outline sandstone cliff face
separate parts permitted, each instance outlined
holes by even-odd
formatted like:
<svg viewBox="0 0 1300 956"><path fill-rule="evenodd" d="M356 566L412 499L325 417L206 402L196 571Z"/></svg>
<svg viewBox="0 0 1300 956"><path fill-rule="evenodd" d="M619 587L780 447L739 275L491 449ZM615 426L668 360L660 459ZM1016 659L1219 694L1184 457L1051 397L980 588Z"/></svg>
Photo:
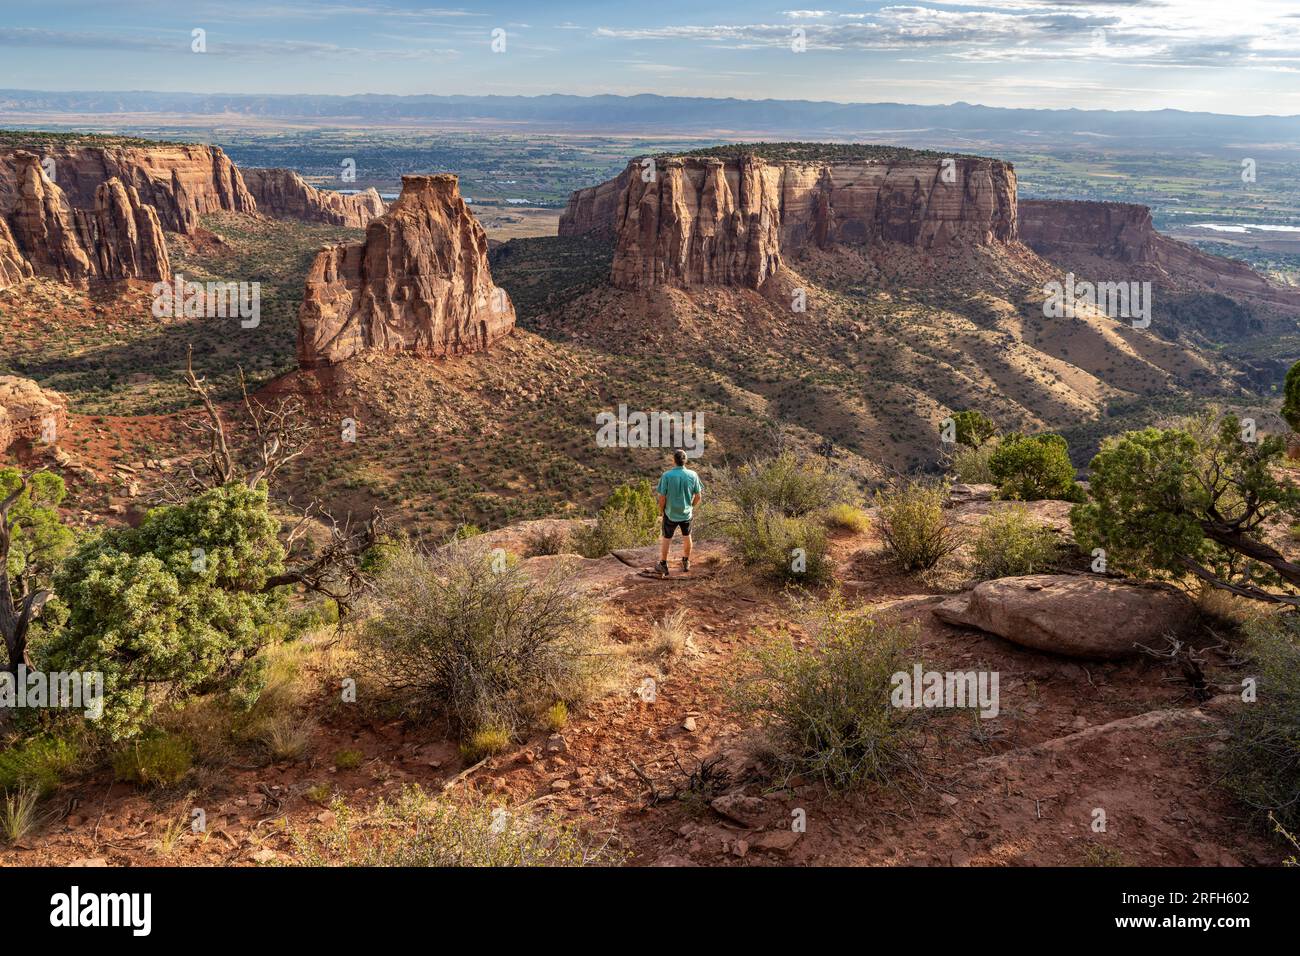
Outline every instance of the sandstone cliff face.
<svg viewBox="0 0 1300 956"><path fill-rule="evenodd" d="M112 280L135 279L153 281L170 279L171 273L161 224L153 208L142 203L136 191L113 178L96 187L92 208L85 210L72 208L59 186L47 179L36 155L19 150L13 157L17 188L6 226L0 232L0 283L8 284L33 274L80 287L92 279Z"/></svg>
<svg viewBox="0 0 1300 956"><path fill-rule="evenodd" d="M1009 164L976 157L953 157L947 168L942 157L841 162L774 161L751 155L729 158L684 156L657 160L652 178L637 160L616 180L573 195L566 214L564 235L611 233L617 240L613 269L614 285L632 289L661 285L725 284L758 287L790 258L811 247L827 248L840 243L866 244L897 243L921 250L937 250L952 244L1006 244L1016 240L1015 173Z"/></svg>
<svg viewBox="0 0 1300 956"><path fill-rule="evenodd" d="M54 162L54 178L72 208L93 209L99 185L115 178L135 190L141 202L154 207L164 229L190 235L198 228L199 216L218 211L256 212L256 203L233 163L218 146L160 144L136 147L66 145L41 149L41 158ZM12 181L18 150L0 151L0 209L5 208L6 181Z"/></svg>
<svg viewBox="0 0 1300 956"><path fill-rule="evenodd" d="M3 216L0 216L0 291L18 283L32 275L32 268L18 248L7 223Z"/></svg>
<svg viewBox="0 0 1300 956"><path fill-rule="evenodd" d="M563 237L588 235L593 237L611 241L616 238L615 229L621 195L631 177L640 173L640 165L634 162L617 177L595 186L574 191L569 198L567 206L560 218L558 234Z"/></svg>
<svg viewBox="0 0 1300 956"><path fill-rule="evenodd" d="M350 195L328 190L317 190L293 170L278 168L244 168L239 171L249 191L254 198L259 212L277 218L289 218L362 229L384 212L384 203L374 188Z"/></svg>
<svg viewBox="0 0 1300 956"><path fill-rule="evenodd" d="M1199 289L1211 290L1233 298L1242 298L1300 309L1300 291L1276 286L1241 262L1215 256L1156 232L1148 206L1108 202L1024 200L1020 204L1020 238L1034 250L1056 264L1094 280L1119 281L1153 281L1178 290Z"/></svg>
<svg viewBox="0 0 1300 956"><path fill-rule="evenodd" d="M0 454L6 451L16 442L22 440L37 442L56 440L66 426L66 401L59 393L42 388L32 381L14 376L0 376Z"/></svg>
<svg viewBox="0 0 1300 956"><path fill-rule="evenodd" d="M493 283L488 264L486 234L461 197L455 175L404 176L402 193L385 214L369 223L364 243L331 246L318 254L308 275L299 321L298 348L300 366L309 368L343 361L365 349L413 352L438 358L482 350L512 330L516 315L507 294Z"/></svg>

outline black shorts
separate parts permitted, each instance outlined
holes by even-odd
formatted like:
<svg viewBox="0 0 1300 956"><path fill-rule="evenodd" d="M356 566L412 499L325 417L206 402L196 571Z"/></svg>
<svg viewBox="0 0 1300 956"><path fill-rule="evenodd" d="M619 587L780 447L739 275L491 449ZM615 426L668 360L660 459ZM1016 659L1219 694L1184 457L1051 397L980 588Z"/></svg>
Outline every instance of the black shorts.
<svg viewBox="0 0 1300 956"><path fill-rule="evenodd" d="M690 519L683 521L672 521L665 514L662 519L662 534L663 538L670 539L674 536L675 531L680 527L681 533L684 537L689 537L691 533L691 523Z"/></svg>

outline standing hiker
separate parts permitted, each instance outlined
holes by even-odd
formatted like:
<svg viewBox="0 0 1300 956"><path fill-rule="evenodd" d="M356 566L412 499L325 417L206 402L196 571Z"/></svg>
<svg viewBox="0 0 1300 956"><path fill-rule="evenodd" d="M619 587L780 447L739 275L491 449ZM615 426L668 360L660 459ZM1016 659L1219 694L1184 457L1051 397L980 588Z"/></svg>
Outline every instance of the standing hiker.
<svg viewBox="0 0 1300 956"><path fill-rule="evenodd" d="M683 542L682 571L688 573L692 548L691 523L694 507L701 502L702 484L697 473L685 467L686 455L682 449L676 449L673 453L674 467L663 473L658 483L657 490L659 512L662 518L662 529L660 545L660 560L656 569L659 574L665 577L669 575L668 558L672 538L676 530L680 528Z"/></svg>

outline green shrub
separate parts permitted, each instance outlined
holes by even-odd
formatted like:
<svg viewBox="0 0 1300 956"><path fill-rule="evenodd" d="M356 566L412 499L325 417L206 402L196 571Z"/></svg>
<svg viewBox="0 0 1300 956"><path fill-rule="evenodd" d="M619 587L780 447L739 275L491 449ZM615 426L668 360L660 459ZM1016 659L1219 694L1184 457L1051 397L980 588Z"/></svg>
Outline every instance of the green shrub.
<svg viewBox="0 0 1300 956"><path fill-rule="evenodd" d="M789 451L773 457L753 460L721 474L718 479L716 496L720 503L724 521L744 521L764 512L772 512L788 517L798 518L822 512L837 504L850 503L853 495L847 479L821 458L799 458Z"/></svg>
<svg viewBox="0 0 1300 956"><path fill-rule="evenodd" d="M978 447L959 445L947 460L948 471L956 481L967 484L997 484L991 465L991 459L998 446L996 440L991 440Z"/></svg>
<svg viewBox="0 0 1300 956"><path fill-rule="evenodd" d="M467 545L426 554L409 547L393 558L390 568L375 582L375 614L363 633L364 661L376 680L398 693L417 716L444 716L465 740L481 729L499 728L509 734L533 720L558 698L571 702L587 698L599 682L608 658L600 654L593 602L573 585L569 568L558 564L540 576L531 576L517 564L494 572L489 552Z"/></svg>
<svg viewBox="0 0 1300 956"><path fill-rule="evenodd" d="M913 572L931 569L958 547L958 541L945 509L948 498L948 485L914 480L902 482L892 488L876 493L881 534L891 558L904 570Z"/></svg>
<svg viewBox="0 0 1300 956"><path fill-rule="evenodd" d="M825 530L818 522L805 518L788 517L773 510L762 510L757 513L727 523L728 535L732 548L741 564L759 571L763 576L780 583L818 584L829 580L834 573L828 557L828 544Z"/></svg>
<svg viewBox="0 0 1300 956"><path fill-rule="evenodd" d="M430 796L415 785L408 786L393 803L380 801L372 811L361 816L340 799L330 805L336 819L331 827L293 835L296 866L427 867L490 867L614 865L621 862L621 856L606 846L590 846L573 827L555 817L521 814L473 801L460 803Z"/></svg>
<svg viewBox="0 0 1300 956"><path fill-rule="evenodd" d="M13 791L23 788L33 789L41 797L57 789L66 774L75 766L79 752L77 746L66 739L41 736L22 742L0 753L0 790Z"/></svg>
<svg viewBox="0 0 1300 956"><path fill-rule="evenodd" d="M1075 469L1069 458L1067 442L1059 435L1049 433L1029 436L1017 434L1008 435L999 441L989 460L990 469L1003 497L1024 500L1051 499L1073 501L1083 501L1083 495L1075 480Z"/></svg>
<svg viewBox="0 0 1300 956"><path fill-rule="evenodd" d="M116 779L148 787L167 786L175 785L185 778L191 770L193 761L193 748L189 741L179 735L163 733L138 738L114 755L112 762Z"/></svg>
<svg viewBox="0 0 1300 956"><path fill-rule="evenodd" d="M38 809L41 794L36 788L20 787L15 790L6 792L0 802L0 837L10 844L18 843L35 830L41 823L44 815Z"/></svg>
<svg viewBox="0 0 1300 956"><path fill-rule="evenodd" d="M524 556L528 558L542 556L551 556L566 553L569 547L569 534L563 527L558 525L547 528L536 529L527 536L524 545Z"/></svg>
<svg viewBox="0 0 1300 956"><path fill-rule="evenodd" d="M827 509L823 519L827 527L849 531L861 535L870 529L870 516L862 509L846 503L833 505Z"/></svg>
<svg viewBox="0 0 1300 956"><path fill-rule="evenodd" d="M264 627L279 615L281 600L264 589L270 577L283 571L284 551L278 539L280 523L269 511L265 484L250 490L240 482L202 493L186 503L150 510L138 527L107 529L84 542L63 564L55 578L55 592L67 611L66 623L53 634L43 650L48 670L98 671L104 673L104 713L96 727L116 740L137 734L158 703L230 686L268 638Z"/></svg>
<svg viewBox="0 0 1300 956"><path fill-rule="evenodd" d="M955 424L955 438L958 444L971 448L978 448L997 435L997 427L992 420L978 411L968 410L955 413L952 417Z"/></svg>
<svg viewBox="0 0 1300 956"><path fill-rule="evenodd" d="M837 596L810 606L807 623L811 638L801 647L789 633L769 637L749 657L756 674L740 681L734 695L735 708L744 716L759 719L787 772L816 777L831 787L844 788L873 782L884 783L917 772L913 732L916 710L891 706L892 675L912 667L909 651L915 640L914 630L896 624L879 624L861 611L848 610Z"/></svg>
<svg viewBox="0 0 1300 956"><path fill-rule="evenodd" d="M511 735L508 730L493 725L475 730L460 746L461 757L471 763L507 750L511 742Z"/></svg>
<svg viewBox="0 0 1300 956"><path fill-rule="evenodd" d="M600 557L615 550L638 547L654 543L661 536L657 497L649 480L643 480L622 485L613 491L599 512L594 526L581 528L573 534L576 552L588 557Z"/></svg>
<svg viewBox="0 0 1300 956"><path fill-rule="evenodd" d="M1059 557L1059 547L1056 534L1051 528L1033 519L1025 505L1014 505L998 510L984 517L975 536L973 548L974 571L982 580L1038 573L1051 566Z"/></svg>
<svg viewBox="0 0 1300 956"><path fill-rule="evenodd" d="M335 754L333 759L334 765L338 770L351 770L359 767L364 756L362 752L354 749L344 749L339 751Z"/></svg>
<svg viewBox="0 0 1300 956"><path fill-rule="evenodd" d="M1246 651L1253 661L1253 668L1245 673L1256 678L1255 701L1243 703L1229 712L1230 734L1219 757L1225 787L1240 801L1252 810L1262 826L1271 814L1275 824L1293 832L1300 827L1300 619L1294 611L1258 619L1246 626Z"/></svg>

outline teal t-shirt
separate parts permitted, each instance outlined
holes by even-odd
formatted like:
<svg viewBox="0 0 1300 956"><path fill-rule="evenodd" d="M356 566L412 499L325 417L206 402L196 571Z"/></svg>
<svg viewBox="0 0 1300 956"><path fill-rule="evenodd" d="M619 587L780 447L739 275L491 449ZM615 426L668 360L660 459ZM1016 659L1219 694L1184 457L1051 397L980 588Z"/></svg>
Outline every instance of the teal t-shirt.
<svg viewBox="0 0 1300 956"><path fill-rule="evenodd" d="M657 493L666 497L665 514L670 521L689 521L692 517L692 502L696 493L702 493L702 484L697 473L683 466L677 466L665 472L658 482Z"/></svg>

